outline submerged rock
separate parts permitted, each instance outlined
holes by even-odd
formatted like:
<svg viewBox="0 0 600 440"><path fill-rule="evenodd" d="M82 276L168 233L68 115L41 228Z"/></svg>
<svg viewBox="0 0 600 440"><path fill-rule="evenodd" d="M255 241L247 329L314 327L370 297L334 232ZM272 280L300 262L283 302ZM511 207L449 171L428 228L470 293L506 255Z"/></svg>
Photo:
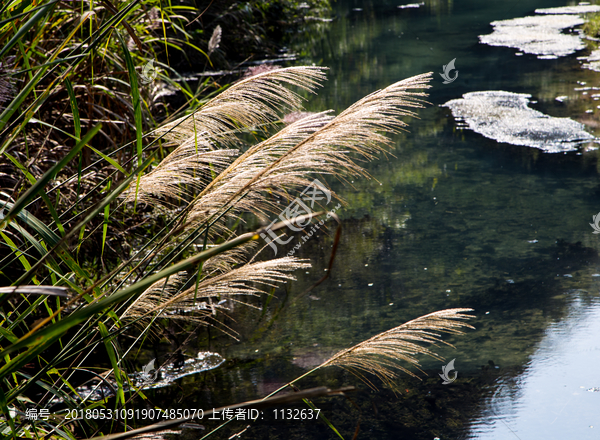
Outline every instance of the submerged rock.
<svg viewBox="0 0 600 440"><path fill-rule="evenodd" d="M552 153L576 150L578 146L582 143L594 140L594 136L584 130L584 125L569 118L559 118L550 116L528 107L530 95L501 91L466 92L461 99L457 99L446 102L443 106L450 108L455 118L464 121L470 129L488 138L501 142L537 148Z"/></svg>
<svg viewBox="0 0 600 440"><path fill-rule="evenodd" d="M566 34L562 31L581 24L585 21L578 16L570 14L562 14L556 15L547 14L536 16L532 16L492 22L495 31L490 34L479 36L480 42L492 46L504 46L518 49L525 53L534 54L543 59L551 59L568 55L585 48L579 32L572 34Z"/></svg>

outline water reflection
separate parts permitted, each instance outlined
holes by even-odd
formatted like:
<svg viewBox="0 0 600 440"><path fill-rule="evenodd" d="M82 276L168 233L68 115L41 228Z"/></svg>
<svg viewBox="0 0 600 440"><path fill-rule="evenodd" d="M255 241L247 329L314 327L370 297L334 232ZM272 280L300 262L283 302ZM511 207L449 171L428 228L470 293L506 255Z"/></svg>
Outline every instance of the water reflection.
<svg viewBox="0 0 600 440"><path fill-rule="evenodd" d="M597 439L600 426L600 396L594 390L600 382L598 367L600 363L600 301L599 297L591 297L585 292L577 290L569 293L572 297L566 318L550 325L525 371L517 380L499 380L494 396L487 400L482 416L475 421L469 438L484 440L516 438L525 439L542 438L546 439L557 438Z"/></svg>

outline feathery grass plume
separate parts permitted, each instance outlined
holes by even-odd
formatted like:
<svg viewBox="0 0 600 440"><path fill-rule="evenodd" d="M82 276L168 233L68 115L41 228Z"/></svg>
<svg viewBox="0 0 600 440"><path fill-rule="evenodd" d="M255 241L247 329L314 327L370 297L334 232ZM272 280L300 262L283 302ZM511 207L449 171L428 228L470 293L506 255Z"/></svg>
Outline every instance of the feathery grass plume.
<svg viewBox="0 0 600 440"><path fill-rule="evenodd" d="M165 279L160 280L154 283L143 292L121 315L120 319L123 321L129 321L139 317L144 316L144 319L136 320L136 326L142 330L146 329L154 316L151 313L146 316L142 313L144 305L148 302L158 303L167 301L178 293L188 277L187 272L180 272Z"/></svg>
<svg viewBox="0 0 600 440"><path fill-rule="evenodd" d="M250 252L257 247L257 241L250 241L214 256L206 260L202 266L202 273L204 278L221 274L232 270L234 267L247 262ZM122 315L122 317L130 316L130 309L140 308L135 304L144 297L161 296L166 301L182 291L181 289L190 277L187 272L182 272L165 280L158 281L145 290L125 311Z"/></svg>
<svg viewBox="0 0 600 440"><path fill-rule="evenodd" d="M280 283L296 279L289 273L299 269L312 267L307 261L293 257L285 257L279 259L250 263L214 276L205 276L196 286L195 279L189 280L190 286L181 291L186 278L185 274L180 274L166 285L164 280L154 284L141 295L121 316L122 320L137 319L141 322L148 321L156 314L163 318L174 319L199 322L209 324L218 311L225 311L229 310L227 302L256 307L239 298L256 296L266 292L259 287L275 287Z"/></svg>
<svg viewBox="0 0 600 440"><path fill-rule="evenodd" d="M353 373L373 387L372 383L366 379L362 373L370 373L376 376L388 386L392 386L392 380L398 376L394 370L399 370L417 378L414 373L398 364L398 361L405 361L419 368L419 360L413 355L420 354L425 354L439 360L444 359L418 343L427 343L435 345L441 343L454 347L450 343L443 341L440 335L433 332L443 332L453 334L463 334L460 329L464 327L474 329L474 327L456 319L469 319L475 316L462 313L474 310L467 308L456 308L438 311L407 322L399 326L379 334L352 347L339 352L312 371L329 366L339 366Z"/></svg>
<svg viewBox="0 0 600 440"><path fill-rule="evenodd" d="M221 40L222 30L220 25L217 25L214 30L210 39L208 43L208 55L210 56L214 50L215 50L219 47Z"/></svg>
<svg viewBox="0 0 600 440"><path fill-rule="evenodd" d="M300 109L303 98L286 86L295 86L312 93L325 79L325 68L305 66L278 69L270 71L241 80L211 100L194 113L180 118L157 129L154 133L158 135L164 135L167 139L181 142L192 138L197 133L207 133L214 142L234 142L234 133L242 127L248 127L271 123L279 119L279 114Z"/></svg>
<svg viewBox="0 0 600 440"><path fill-rule="evenodd" d="M150 172L140 178L139 183L135 182L120 196L127 202L134 202L137 196L137 201L147 203L155 206L162 205L172 205L168 200L181 200L206 186L212 179L212 174L221 172L233 159L238 154L238 150L230 149L214 149L206 139L200 137L197 141L193 139L182 143L164 159Z"/></svg>
<svg viewBox="0 0 600 440"><path fill-rule="evenodd" d="M249 186L255 177L297 144L328 123L333 118L326 112L311 115L284 128L274 136L253 147L237 159L203 190L194 202L187 220L190 223L202 222L222 211L224 206L244 191L244 197L236 201L235 205L221 218L223 223L227 217L234 217L243 212L250 212L265 221L270 213L281 211L282 205L276 202L289 198L288 191L297 187L308 186L311 182L308 177L317 168L321 174L335 172L334 163L325 159L323 154L316 154L307 158L303 163L295 163L288 169L281 168L279 173L271 174ZM271 193L265 196L265 192Z"/></svg>
<svg viewBox="0 0 600 440"><path fill-rule="evenodd" d="M203 221L233 202L233 207L226 216L236 215L240 211L249 211L263 218L266 212L281 210L274 199L265 198L261 193L266 191L282 196L293 189L308 184L308 175L316 170L323 174L329 174L341 177L352 176L369 177L365 170L354 162L353 154L363 159L371 160L378 154L385 151L392 141L385 134L398 132L408 126L401 118L407 116L417 117L409 108L422 108L424 103L422 99L427 94L411 90L427 88L432 76L431 72L395 83L360 100L333 119L325 113L319 113L305 117L288 126L270 138L249 150L234 162L197 196L188 219L189 222Z"/></svg>

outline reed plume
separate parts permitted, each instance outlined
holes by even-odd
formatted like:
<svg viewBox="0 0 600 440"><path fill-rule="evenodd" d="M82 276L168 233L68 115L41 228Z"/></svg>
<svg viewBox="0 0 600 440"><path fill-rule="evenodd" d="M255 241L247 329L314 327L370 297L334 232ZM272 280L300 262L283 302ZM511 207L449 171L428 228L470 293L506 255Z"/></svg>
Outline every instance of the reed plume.
<svg viewBox="0 0 600 440"><path fill-rule="evenodd" d="M263 289L267 287L275 287L281 283L296 279L290 272L311 266L307 261L293 257L285 257L273 260L258 262L251 262L230 270L226 270L219 274L211 276L206 276L196 284L191 280L191 286L186 285L187 276L184 272L168 282L161 281L154 284L138 297L136 301L122 314L121 319L128 320L148 321L156 315L162 318L176 319L206 323L219 311L229 311L229 304L240 304L252 307L244 298L255 297L262 293L266 293Z"/></svg>
<svg viewBox="0 0 600 440"><path fill-rule="evenodd" d="M205 138L195 139L184 142L166 157L150 172L142 176L138 182L134 182L121 196L127 203L136 201L146 203L155 206L166 205L171 208L173 204L170 200L182 200L203 189L213 179L213 173L219 174L234 158L238 154L238 150L232 149L214 149Z"/></svg>
<svg viewBox="0 0 600 440"><path fill-rule="evenodd" d="M208 43L208 55L210 56L213 52L215 50L219 47L221 41L222 29L220 25L217 25L214 30L210 39Z"/></svg>
<svg viewBox="0 0 600 440"><path fill-rule="evenodd" d="M423 107L425 93L411 91L430 87L427 83L431 80L431 73L416 76L396 83L382 90L373 93L362 99L333 119L326 112L310 115L289 125L270 138L254 147L237 159L216 179L204 189L194 202L188 222L204 221L226 206L229 210L227 216L235 216L241 211L249 211L260 217L266 217L266 212L276 212L281 210L276 198L263 197L264 191L285 198L288 192L309 183L307 176L317 170L322 174L329 174L341 177L354 176L369 177L365 170L354 162L356 156L365 160L372 160L392 143L385 133L397 133L408 125L400 118L408 116L416 117L415 113L407 109Z"/></svg>
<svg viewBox="0 0 600 440"><path fill-rule="evenodd" d="M363 373L369 373L375 375L387 385L392 385L392 380L398 376L395 370L401 371L415 377L419 377L397 362L404 361L417 367L421 372L416 354L424 354L439 360L444 359L419 343L426 343L435 345L441 343L454 347L450 343L443 341L437 332L443 332L453 334L462 334L461 328L475 328L470 325L456 319L469 319L475 317L464 313L474 310L467 308L457 308L438 311L407 322L399 326L379 334L352 347L341 351L313 370L329 366L339 366L355 374L371 386L374 386L366 378Z"/></svg>
<svg viewBox="0 0 600 440"><path fill-rule="evenodd" d="M126 202L140 201L157 206L162 205L168 200L180 200L205 186L205 178L215 172L218 174L224 166L231 162L230 158L236 154L237 150L216 148L221 144L230 146L236 143L235 135L241 128L270 123L278 120L280 115L290 109L295 110L301 108L302 97L285 87L292 85L311 92L325 79L323 68L311 67L293 67L284 69L276 69L242 80L211 100L193 114L164 125L155 131L155 135L165 135L166 139L180 145L171 153L151 172L143 176L139 183L135 181L123 195Z"/></svg>
<svg viewBox="0 0 600 440"><path fill-rule="evenodd" d="M192 114L183 117L164 125L154 132L158 135L164 135L167 139L180 142L189 140L199 133L205 133L210 136L211 141L229 143L237 141L234 135L242 127L251 127L272 123L278 120L281 114L301 108L303 98L286 86L294 86L312 93L325 79L324 68L318 67L302 66L278 69L262 73L237 82Z"/></svg>
<svg viewBox="0 0 600 440"><path fill-rule="evenodd" d="M299 107L301 98L285 86L294 85L312 91L324 77L322 68L298 67L268 71L242 80L209 102L189 118L175 121L158 130L180 144L160 165L141 179L137 189L133 183L126 195L126 200L140 199L151 203L160 204L169 199L184 199L194 191L198 194L187 208L186 227L195 227L212 220L209 238L233 234L226 226L228 219L239 217L241 213L250 213L265 221L272 213L280 213L293 191L311 185L311 176L315 171L345 179L351 176L370 176L356 161L369 160L386 151L392 141L387 135L404 129L408 125L401 118L416 115L411 109L423 107L425 93L418 90L430 87L431 73L420 75L395 83L360 100L335 118L328 112L308 114L283 128L276 134L249 149L231 162L234 151L217 147L231 141L236 128L273 122L283 110ZM247 250L240 250L240 254L215 262L206 261L198 281L191 273L169 281L170 285L158 284L148 289L123 313L123 318L150 319L153 315L204 322L227 305L223 301L250 305L243 299L263 293L260 286L272 286L293 279L290 271L309 266L305 261L289 257L263 262L240 264ZM391 365L378 364L383 377L391 377ZM208 184L209 171L216 169L219 174Z"/></svg>

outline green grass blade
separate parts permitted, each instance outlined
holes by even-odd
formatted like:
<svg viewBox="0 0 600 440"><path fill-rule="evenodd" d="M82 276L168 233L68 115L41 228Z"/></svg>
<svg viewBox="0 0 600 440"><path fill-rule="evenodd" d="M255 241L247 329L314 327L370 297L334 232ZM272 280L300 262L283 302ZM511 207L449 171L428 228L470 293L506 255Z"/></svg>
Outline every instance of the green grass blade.
<svg viewBox="0 0 600 440"><path fill-rule="evenodd" d="M6 45L0 49L0 59L18 42L22 39L24 35L54 7L58 2L57 0L54 0L43 7L39 10L23 25L19 29L16 33Z"/></svg>
<svg viewBox="0 0 600 440"><path fill-rule="evenodd" d="M319 411L319 419L323 421L330 429L336 433L338 437L344 440L344 438L343 437L335 427L327 418L322 411ZM312 410L317 411L317 409L313 403L308 399L303 399L303 400Z"/></svg>
<svg viewBox="0 0 600 440"><path fill-rule="evenodd" d="M129 75L131 87L131 92L135 123L136 127L136 142L138 161L138 166L140 166L142 162L142 152L143 148L142 139L142 134L143 132L142 123L141 102L137 79L137 73L126 43L118 31L117 34L121 44Z"/></svg>
<svg viewBox="0 0 600 440"><path fill-rule="evenodd" d="M107 329L103 322L99 322L98 324L101 335L113 370L118 387L117 394L119 399L124 406L125 404L125 400L123 384L123 377L122 379L120 368L117 361L119 357L112 343L113 338L109 337Z"/></svg>
<svg viewBox="0 0 600 440"><path fill-rule="evenodd" d="M104 213L103 228L102 235L101 254L100 258L104 257L103 256L105 245L107 233L108 226L108 222L110 207L110 205L106 205L104 209ZM110 188L111 182L109 179L107 191L110 191Z"/></svg>
<svg viewBox="0 0 600 440"><path fill-rule="evenodd" d="M88 149L89 148L109 163L126 176L130 175L129 174L123 167L119 165L116 161L100 151L93 147L88 145Z"/></svg>
<svg viewBox="0 0 600 440"><path fill-rule="evenodd" d="M137 174L142 172L145 168L151 164L154 158L150 157L137 170L121 182L121 184L111 193L106 197L95 207L89 210L85 218L71 229L55 246L51 251L40 258L32 267L33 268L18 279L15 283L15 285L19 285L26 284L30 278L34 275L36 270L42 265L45 259L57 249L69 238L85 227L85 225L98 215L104 208L117 198L119 194L128 188L130 182ZM71 255L65 250L61 256L64 254L65 258ZM82 140L82 143L85 139L85 136Z"/></svg>
<svg viewBox="0 0 600 440"><path fill-rule="evenodd" d="M13 219L17 216L20 211L35 197L42 191L49 181L53 179L59 171L65 167L79 152L85 144L89 142L101 128L101 124L98 124L87 132L85 136L76 145L69 153L49 170L13 204L13 208L9 211L5 217L0 223L0 230Z"/></svg>
<svg viewBox="0 0 600 440"><path fill-rule="evenodd" d="M27 271L31 270L31 265L27 259L25 255L13 241L10 237L0 230L0 235L3 239L7 245L16 256L21 263L25 270Z"/></svg>
<svg viewBox="0 0 600 440"><path fill-rule="evenodd" d="M64 235L64 229L61 222L57 212L54 206L45 192L42 192L40 195L46 204L50 212L50 213L62 235ZM32 185L36 183L37 179L30 173L28 169L24 166L15 158L11 155L6 153L4 155L20 170L22 171L25 176L30 182Z"/></svg>
<svg viewBox="0 0 600 440"><path fill-rule="evenodd" d="M64 83L68 93L70 102L71 109L73 116L74 127L75 133L75 138L80 141L81 135L81 125L80 118L77 101L72 84L69 79L66 79Z"/></svg>
<svg viewBox="0 0 600 440"><path fill-rule="evenodd" d="M194 268L202 262L214 256L234 248L251 240L258 240L265 228L260 228L259 230L241 235L229 241L199 253L180 262L172 265L127 287L100 301L90 304L66 317L61 321L51 325L32 334L24 336L19 342L4 349L0 354L0 358L26 347L29 347L32 355L38 354L39 344L45 345L47 341L55 340L71 328L85 321L92 316L128 299L137 294L142 292L156 282L178 272ZM13 367L8 364L0 369L0 379L5 375L13 371ZM281 222L269 228L274 231L285 227L289 222ZM297 221L301 221L307 216L301 216ZM321 215L321 212L314 215Z"/></svg>

